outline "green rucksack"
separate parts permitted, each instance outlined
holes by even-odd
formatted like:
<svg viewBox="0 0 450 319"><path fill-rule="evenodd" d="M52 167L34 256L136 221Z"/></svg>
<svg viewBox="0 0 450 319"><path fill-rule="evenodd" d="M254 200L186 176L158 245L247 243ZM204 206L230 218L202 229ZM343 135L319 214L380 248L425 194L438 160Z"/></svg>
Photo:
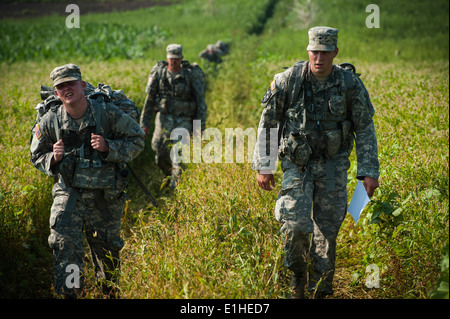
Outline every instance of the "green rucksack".
<svg viewBox="0 0 450 319"><path fill-rule="evenodd" d="M96 99L99 95L103 98L105 102L111 102L116 106L138 122L140 116L140 112L135 103L126 96L122 90L112 90L110 86L102 83L95 87L87 81L86 83L86 88L84 91L85 96L90 99ZM60 99L54 94L54 90L52 87L41 85L40 95L43 102L38 103L35 108L37 111L37 115L36 122L38 122L47 111L51 109L56 110L62 103Z"/></svg>
<svg viewBox="0 0 450 319"><path fill-rule="evenodd" d="M201 85L203 95L205 94L206 90L206 77L204 72L199 65L195 62L191 64L187 60L183 60L182 62L182 66L190 70L199 81Z"/></svg>
<svg viewBox="0 0 450 319"><path fill-rule="evenodd" d="M110 86L101 83L96 87L86 81L86 88L84 91L85 96L90 99L96 99L100 97L106 102L111 102L116 106L134 119L139 123L140 111L133 101L126 96L122 90L112 90ZM35 108L37 112L37 116L34 124L31 130L32 137L35 132L35 127L42 117L50 110L56 112L57 110L62 104L61 100L54 94L54 90L52 87L41 85L40 96L43 101L37 104Z"/></svg>

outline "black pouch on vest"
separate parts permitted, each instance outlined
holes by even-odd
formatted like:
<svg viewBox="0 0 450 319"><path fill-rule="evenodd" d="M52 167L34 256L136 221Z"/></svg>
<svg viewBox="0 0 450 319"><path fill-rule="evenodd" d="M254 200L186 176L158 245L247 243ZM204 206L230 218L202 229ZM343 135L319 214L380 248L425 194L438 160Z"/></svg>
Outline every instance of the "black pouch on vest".
<svg viewBox="0 0 450 319"><path fill-rule="evenodd" d="M287 141L287 148L286 155L290 161L297 165L301 167L306 167L312 153L311 147L310 146L305 135L298 132L291 132Z"/></svg>

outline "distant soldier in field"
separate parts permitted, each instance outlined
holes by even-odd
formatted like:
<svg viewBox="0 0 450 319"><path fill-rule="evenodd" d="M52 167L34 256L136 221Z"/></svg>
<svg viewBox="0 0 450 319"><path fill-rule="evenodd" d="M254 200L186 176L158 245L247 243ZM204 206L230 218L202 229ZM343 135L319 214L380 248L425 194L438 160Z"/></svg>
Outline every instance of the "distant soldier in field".
<svg viewBox="0 0 450 319"><path fill-rule="evenodd" d="M144 134L137 121L112 104L100 99L95 100L85 97L86 82L82 80L80 68L72 63L55 68L50 74L54 87L54 93L62 104L47 111L35 126L30 149L32 163L37 169L54 178L53 195L53 204L51 208L49 245L54 251L55 292L66 297L76 297L82 292L84 276L83 269L84 252L83 229L91 252L97 279L104 293L116 297L115 285L119 269L120 259L119 253L124 244L120 236L121 218L125 202L124 189L127 183L127 175L124 169L124 164L134 159L144 148Z"/></svg>
<svg viewBox="0 0 450 319"><path fill-rule="evenodd" d="M282 187L275 206L275 217L282 225L281 229L285 236L285 266L292 271L291 284L294 290L294 297L303 299L305 286L308 281L308 289L315 298L333 294L332 283L335 269L336 239L347 210L347 171L350 166L349 157L355 142L357 159L357 179L362 180L369 198L378 186L379 170L377 143L373 120L374 110L367 91L359 77L352 72L333 64L333 60L338 53L338 29L326 27L315 27L309 30L308 61L297 62L294 66L276 75L262 101L263 110L259 125L261 132L255 149L253 169L258 170L257 181L261 188L270 191L275 184L273 172L277 152L270 152L270 128L276 128L280 123L278 149L283 175Z"/></svg>
<svg viewBox="0 0 450 319"><path fill-rule="evenodd" d="M228 44L220 40L213 45L214 44L209 44L206 49L200 52L199 57L207 60L210 62L216 63L220 63L222 62L222 58L221 57L229 53L229 49Z"/></svg>
<svg viewBox="0 0 450 319"><path fill-rule="evenodd" d="M170 185L175 189L182 169L180 163L171 160L170 151L175 141L170 141L170 133L176 128L183 128L192 134L193 130L193 120L200 120L202 129L205 128L207 106L205 100L205 82L203 72L197 64L191 64L183 59L182 46L178 44L169 44L167 48L167 61L159 61L151 70L146 88L147 95L140 120L141 125L147 137L150 129L152 116L156 113L155 122L155 127L152 140L152 148L156 153L155 159L157 164L166 176L171 178Z"/></svg>

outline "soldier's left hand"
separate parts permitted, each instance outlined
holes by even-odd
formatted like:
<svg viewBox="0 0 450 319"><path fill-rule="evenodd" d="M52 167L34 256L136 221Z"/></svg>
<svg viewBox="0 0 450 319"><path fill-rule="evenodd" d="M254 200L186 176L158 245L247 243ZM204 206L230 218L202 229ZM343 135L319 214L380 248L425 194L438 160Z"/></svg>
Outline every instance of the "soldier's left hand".
<svg viewBox="0 0 450 319"><path fill-rule="evenodd" d="M109 145L101 135L97 135L92 133L91 136L91 145L93 148L94 149L99 151L100 152L108 152L109 150Z"/></svg>
<svg viewBox="0 0 450 319"><path fill-rule="evenodd" d="M379 187L379 183L378 180L368 176L367 175L364 179L363 184L369 197L372 197L374 193L375 189Z"/></svg>

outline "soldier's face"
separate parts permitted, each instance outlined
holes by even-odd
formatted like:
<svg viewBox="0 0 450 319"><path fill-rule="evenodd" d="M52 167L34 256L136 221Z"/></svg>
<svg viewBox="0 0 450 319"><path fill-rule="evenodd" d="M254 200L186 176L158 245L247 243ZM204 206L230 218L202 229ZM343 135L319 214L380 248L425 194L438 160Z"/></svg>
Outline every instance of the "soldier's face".
<svg viewBox="0 0 450 319"><path fill-rule="evenodd" d="M308 51L311 71L312 71L314 75L323 76L330 74L332 70L333 60L338 54L338 47L333 51Z"/></svg>
<svg viewBox="0 0 450 319"><path fill-rule="evenodd" d="M68 105L75 104L84 98L84 90L86 87L86 82L79 80L73 81L64 82L60 84L55 87L55 95L59 97L63 104Z"/></svg>
<svg viewBox="0 0 450 319"><path fill-rule="evenodd" d="M168 62L169 71L170 70L179 70L181 67L181 63L183 58L182 57L180 58L167 58Z"/></svg>

